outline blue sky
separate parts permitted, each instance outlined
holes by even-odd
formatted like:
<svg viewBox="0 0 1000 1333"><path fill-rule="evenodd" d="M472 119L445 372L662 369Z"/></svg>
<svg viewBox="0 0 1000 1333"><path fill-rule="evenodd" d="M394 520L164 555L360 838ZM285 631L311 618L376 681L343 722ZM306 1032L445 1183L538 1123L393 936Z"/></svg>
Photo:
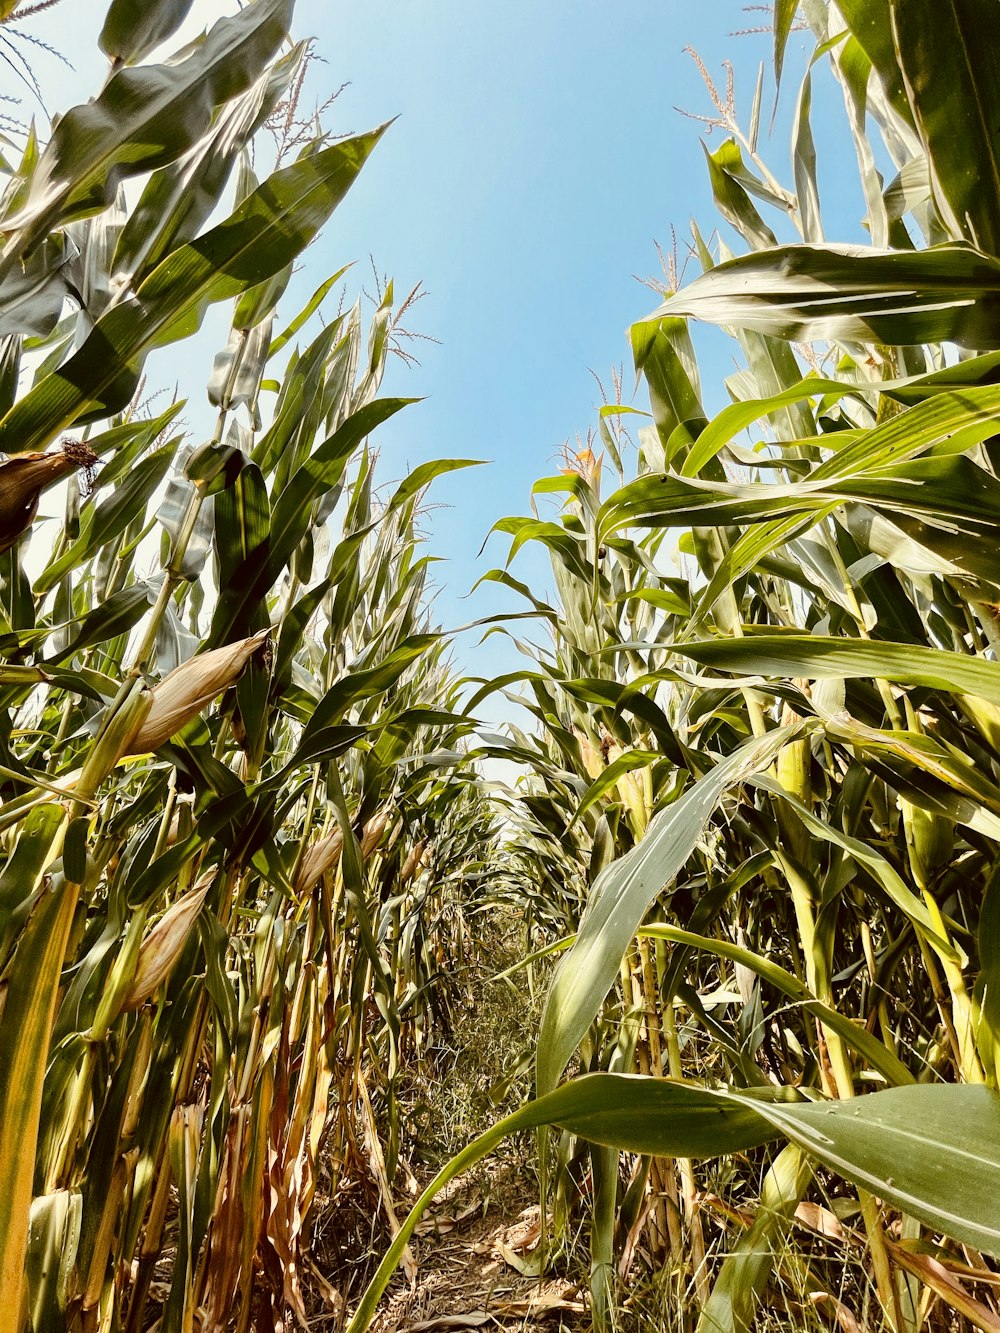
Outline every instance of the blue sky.
<svg viewBox="0 0 1000 1333"><path fill-rule="evenodd" d="M693 46L719 80L726 57L735 64L737 103L747 119L760 61L767 62L766 109L771 107L770 35L730 35L769 19L730 0L696 4L659 0L367 0L363 5L297 0L296 35L317 37L313 97L350 83L326 117L332 129L355 132L399 116L308 258L300 289L311 288L347 260L357 260L357 280L372 290L369 253L402 293L422 281L429 294L414 310L409 326L438 340L417 344L420 368L395 367L383 391L424 396L377 436L386 481L433 456L490 459L490 466L444 479L434 487L428 523L432 551L448 560L437 567L439 617L452 625L517 604L492 585L465 599L478 575L505 558L504 538L493 538L482 559L477 554L494 520L508 513L527 513L532 481L557 469L560 445L593 424L600 396L590 369L609 382L611 365L625 362L626 393L632 389L625 330L657 302L632 276L658 273L654 239L669 246L671 224L682 238L693 215L710 231L715 222L701 143L705 128L674 109L711 113L708 95L685 46ZM814 95L814 125L827 175L820 185L832 239L859 239L860 203L839 92L822 79ZM53 106L95 90L99 68L88 55L106 6L98 0L68 0L32 26L78 63L78 77L43 56L35 63ZM789 124L808 37L792 34L784 103L764 154L779 177L790 184ZM170 373L180 375L196 421L211 361L196 349L181 365L172 349ZM460 648L461 662L476 673L495 670L504 651L495 640L478 652L467 638ZM733 368L707 340L708 403L723 405L722 377ZM544 562L520 557L514 571L546 591L550 582ZM194 11L203 21L229 5L223 0L196 0ZM840 145L823 153L829 134Z"/></svg>

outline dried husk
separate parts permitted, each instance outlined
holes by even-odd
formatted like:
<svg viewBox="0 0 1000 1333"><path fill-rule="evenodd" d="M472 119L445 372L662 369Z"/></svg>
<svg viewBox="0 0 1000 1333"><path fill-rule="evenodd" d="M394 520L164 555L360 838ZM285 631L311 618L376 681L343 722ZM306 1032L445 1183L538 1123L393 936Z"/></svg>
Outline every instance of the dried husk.
<svg viewBox="0 0 1000 1333"><path fill-rule="evenodd" d="M381 841L390 821L391 812L387 807L372 817L364 827L361 842L361 855L366 858L372 854Z"/></svg>
<svg viewBox="0 0 1000 1333"><path fill-rule="evenodd" d="M164 744L238 678L253 655L269 637L270 630L262 630L251 637L196 656L183 663L152 688L152 706L143 723L126 745L122 755L140 755L154 751Z"/></svg>
<svg viewBox="0 0 1000 1333"><path fill-rule="evenodd" d="M592 780L596 780L603 771L605 764L600 752L587 735L581 730L576 733L582 760L586 773Z"/></svg>
<svg viewBox="0 0 1000 1333"><path fill-rule="evenodd" d="M193 888L174 903L148 933L141 943L134 978L122 1006L126 1011L138 1008L153 996L159 987L169 976L184 948L214 878L214 872L202 877Z"/></svg>
<svg viewBox="0 0 1000 1333"><path fill-rule="evenodd" d="M421 865L424 854L428 846L428 839L422 839L414 845L404 862L400 870L399 877L400 886L406 885L413 877Z"/></svg>
<svg viewBox="0 0 1000 1333"><path fill-rule="evenodd" d="M342 832L338 829L329 835L312 844L304 853L296 877L294 887L296 894L303 894L311 890L327 871L335 868L339 862L343 846Z"/></svg>
<svg viewBox="0 0 1000 1333"><path fill-rule="evenodd" d="M58 451L24 453L0 464L0 552L8 550L29 528L36 515L41 492L79 468L94 466L98 457L86 444L67 438Z"/></svg>
<svg viewBox="0 0 1000 1333"><path fill-rule="evenodd" d="M343 847L343 837L339 827L327 836L312 844L303 855L296 877L294 887L296 894L303 894L311 890L326 872L335 868L339 863ZM361 853L363 858L370 856L382 839L390 819L390 811L386 808L372 817L365 826L361 840Z"/></svg>
<svg viewBox="0 0 1000 1333"><path fill-rule="evenodd" d="M179 799L171 820L165 839L165 846L170 847L176 845L190 834L193 824L191 801L183 797Z"/></svg>

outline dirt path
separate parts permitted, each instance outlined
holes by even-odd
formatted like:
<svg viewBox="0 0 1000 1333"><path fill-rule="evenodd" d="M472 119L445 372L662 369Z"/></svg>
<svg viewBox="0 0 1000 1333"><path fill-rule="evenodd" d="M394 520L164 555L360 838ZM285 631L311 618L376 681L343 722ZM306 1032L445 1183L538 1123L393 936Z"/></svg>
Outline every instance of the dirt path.
<svg viewBox="0 0 1000 1333"><path fill-rule="evenodd" d="M481 1178L461 1178L420 1227L415 1247L416 1273L408 1282L402 1272L387 1295L373 1327L373 1333L433 1333L437 1330L483 1329L510 1331L545 1327L551 1333L561 1329L577 1331L588 1323L582 1294L577 1284L560 1278L541 1281L530 1274L539 1238L538 1203L531 1203L532 1184L509 1179L493 1181L484 1195Z"/></svg>
<svg viewBox="0 0 1000 1333"><path fill-rule="evenodd" d="M550 1333L578 1333L590 1325L579 1281L555 1274L540 1281L531 1271L537 1260L539 1225L536 1182L521 1162L491 1163L457 1179L438 1199L418 1229L408 1270L401 1266L380 1304L371 1333L433 1333L437 1330L485 1329L500 1333L537 1329ZM354 1304L386 1243L385 1233L369 1247L360 1232L374 1223L370 1206L366 1214L359 1196L353 1206L341 1196L339 1208L321 1214L313 1234L313 1246L303 1284L308 1294L309 1328L334 1330L343 1326L345 1311L340 1292L349 1291L348 1304ZM409 1200L399 1200L396 1214L405 1218ZM368 1263L343 1262L368 1251ZM374 1220L380 1232L385 1218L382 1214Z"/></svg>

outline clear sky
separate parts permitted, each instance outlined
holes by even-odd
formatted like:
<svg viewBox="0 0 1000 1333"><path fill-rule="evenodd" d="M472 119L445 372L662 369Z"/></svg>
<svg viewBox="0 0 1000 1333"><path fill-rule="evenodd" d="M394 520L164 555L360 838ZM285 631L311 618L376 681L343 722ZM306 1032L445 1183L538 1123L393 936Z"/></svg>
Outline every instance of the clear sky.
<svg viewBox="0 0 1000 1333"><path fill-rule="evenodd" d="M760 61L767 62L763 142L773 96L770 34L731 35L770 21L764 7L723 0L375 0L352 4L297 0L296 36L316 35L319 56L311 92L316 99L349 81L326 121L337 131L359 131L399 116L319 241L309 252L300 290L312 287L347 260L358 260L356 281L372 289L369 253L402 293L421 280L430 295L416 307L409 325L439 341L418 344L419 369L394 368L383 391L426 396L377 434L386 481L431 456L487 458L491 466L443 479L434 486L428 524L432 551L449 562L437 566L438 614L449 625L519 605L492 584L463 601L478 575L505 558L505 539L495 536L482 559L477 553L494 520L508 513L527 513L531 482L558 469L559 446L593 424L600 395L589 370L609 381L611 365L625 362L626 395L633 389L625 329L657 302L632 276L658 273L654 239L668 247L672 223L682 238L693 215L710 231L715 224L702 147L704 127L675 110L712 113L704 85L685 47L694 46L717 79L727 57L735 66L737 102L747 120ZM53 110L97 89L96 37L106 6L99 0L67 0L29 26L76 63L75 75L41 52L34 63ZM814 96L814 127L828 174L821 182L824 210L833 239L859 239L860 203L839 92L822 81ZM808 48L807 34L792 35L787 63L785 107L763 152L778 175L790 184L789 131L791 107ZM166 354L197 419L222 315L217 315L200 351ZM716 408L725 402L722 377L734 367L707 340L708 399ZM493 638L485 651L463 642L460 659L477 674L499 669L500 644ZM520 556L514 570L544 592L551 582L545 563ZM232 5L232 0L195 0L193 15L201 24ZM832 134L841 147L824 154L822 141ZM9 76L1 77L0 91L15 91Z"/></svg>

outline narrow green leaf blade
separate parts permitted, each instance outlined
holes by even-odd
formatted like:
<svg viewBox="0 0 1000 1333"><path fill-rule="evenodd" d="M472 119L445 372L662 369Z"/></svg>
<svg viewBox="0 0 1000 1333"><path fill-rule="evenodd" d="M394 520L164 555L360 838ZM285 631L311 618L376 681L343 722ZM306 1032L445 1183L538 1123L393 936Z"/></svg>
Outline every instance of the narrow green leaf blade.
<svg viewBox="0 0 1000 1333"><path fill-rule="evenodd" d="M183 338L198 328L208 304L232 298L284 267L308 245L352 184L386 127L311 153L271 176L220 225L171 254L144 281L133 299L115 306L101 318L80 350L64 366L38 383L0 422L0 449L8 453L41 448L81 416L102 417L125 406L137 381L138 369L149 350ZM119 380L126 371L133 376L123 399Z"/></svg>
<svg viewBox="0 0 1000 1333"><path fill-rule="evenodd" d="M135 63L172 35L181 25L192 7L193 0L112 0L99 40L100 47L109 57L127 63Z"/></svg>
<svg viewBox="0 0 1000 1333"><path fill-rule="evenodd" d="M841 1101L783 1106L777 1103L752 1103L760 1115L831 1169L947 1236L993 1255L1000 1253L1000 1096L983 1085L914 1085ZM730 1094L734 1100L746 1100L739 1094Z"/></svg>
<svg viewBox="0 0 1000 1333"><path fill-rule="evenodd" d="M799 4L799 0L773 0L774 54L774 64L776 91L780 89L780 85L787 43Z"/></svg>
<svg viewBox="0 0 1000 1333"><path fill-rule="evenodd" d="M247 88L288 31L294 0L258 0L237 14L216 23L203 43L180 64L124 69L112 76L97 100L77 106L61 117L32 177L24 208L3 223L4 231L15 231L14 252L19 254L58 223L85 216L110 205L122 179L166 165L188 150L209 127L215 108Z"/></svg>
<svg viewBox="0 0 1000 1333"><path fill-rule="evenodd" d="M848 245L789 245L737 257L719 264L669 298L642 323L648 324L673 316L693 317L714 324L731 325L790 340L843 340L901 345L949 341L977 350L1000 347L1000 262L966 245L953 243L918 251L892 251Z"/></svg>
<svg viewBox="0 0 1000 1333"><path fill-rule="evenodd" d="M18 942L8 973L4 1008L0 1024L0 1165L5 1186L0 1195L0 1288L15 1311L20 1305L42 1092L60 976L77 896L75 887L63 882L59 888L44 891L36 902ZM36 833L43 842L39 854L28 859L35 876L58 853L68 815L63 810L57 820Z"/></svg>
<svg viewBox="0 0 1000 1333"><path fill-rule="evenodd" d="M782 1135L846 1179L869 1190L934 1229L995 1256L1000 1250L1000 1098L985 1086L916 1084L841 1101L795 1102L792 1090L775 1088L758 1095L634 1075L599 1073L578 1078L531 1102L497 1124L450 1161L418 1199L362 1297L346 1333L361 1333L370 1323L375 1307L420 1219L437 1193L453 1178L492 1151L508 1134L547 1124L558 1125L590 1141L636 1152L667 1156L700 1157L732 1153ZM731 1114L739 1106L743 1119Z"/></svg>
<svg viewBox="0 0 1000 1333"><path fill-rule="evenodd" d="M710 668L769 678L800 677L811 679L834 678L861 678L882 679L909 686L919 686L951 693L974 695L1000 706L1000 662L917 645L801 634L750 634L740 640L724 638L672 645L674 651Z"/></svg>
<svg viewBox="0 0 1000 1333"><path fill-rule="evenodd" d="M990 255L1000 254L1000 70L991 41L984 36L995 32L998 16L995 0L891 0L892 29L897 57L914 117L925 146L937 208L953 237L966 239Z"/></svg>
<svg viewBox="0 0 1000 1333"><path fill-rule="evenodd" d="M793 734L793 728L782 728L743 745L652 820L644 837L636 848L607 867L596 881L573 949L561 960L549 990L540 1024L536 1065L536 1083L541 1095L553 1089L617 976L621 960L655 896L675 877L692 853L723 793L772 761Z"/></svg>

